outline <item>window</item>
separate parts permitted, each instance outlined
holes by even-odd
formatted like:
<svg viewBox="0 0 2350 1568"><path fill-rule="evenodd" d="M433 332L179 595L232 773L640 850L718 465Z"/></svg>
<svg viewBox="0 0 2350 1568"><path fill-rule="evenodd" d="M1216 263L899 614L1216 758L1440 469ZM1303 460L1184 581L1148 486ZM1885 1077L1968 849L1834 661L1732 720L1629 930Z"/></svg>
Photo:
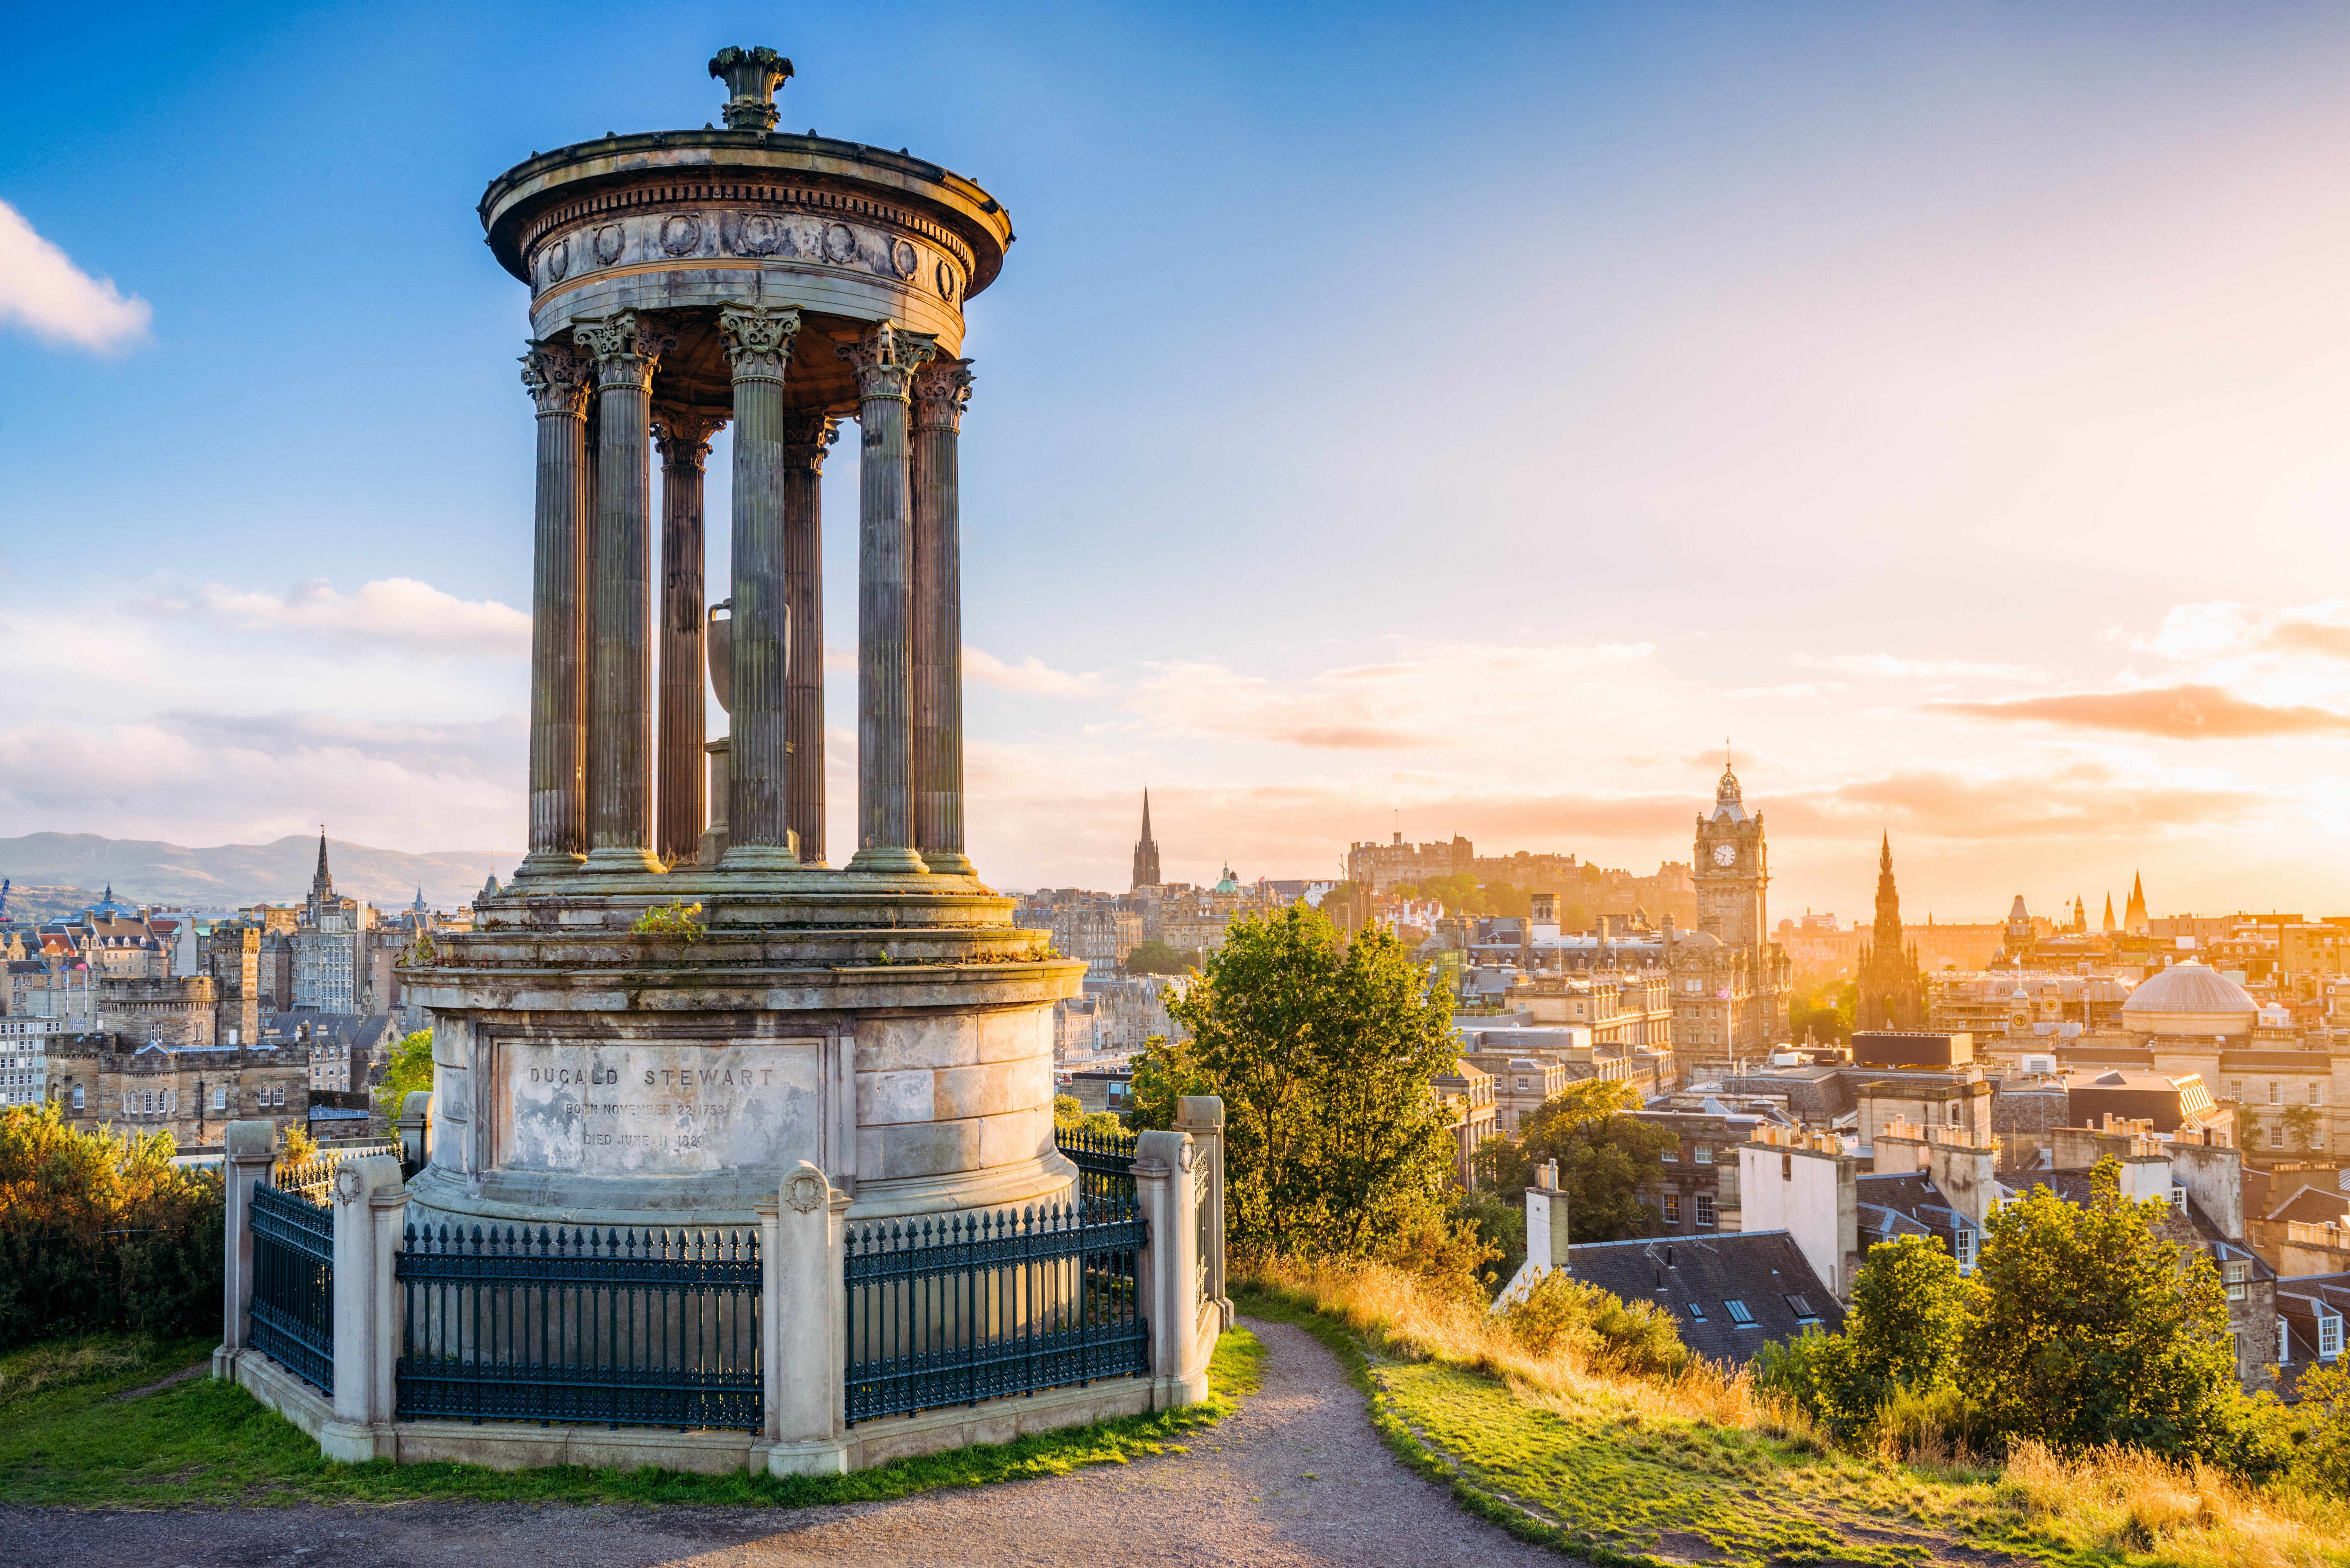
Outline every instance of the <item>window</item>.
<svg viewBox="0 0 2350 1568"><path fill-rule="evenodd" d="M1783 1298L1794 1313L1800 1323L1817 1323L1819 1315L1803 1293L1787 1293Z"/></svg>
<svg viewBox="0 0 2350 1568"><path fill-rule="evenodd" d="M84 1109L84 1087L77 1085L72 1090L72 1107L78 1113Z"/></svg>
<svg viewBox="0 0 2350 1568"><path fill-rule="evenodd" d="M2229 1084L2229 1099L2240 1103L2243 1102L2243 1082L2240 1080L2230 1080Z"/></svg>
<svg viewBox="0 0 2350 1568"><path fill-rule="evenodd" d="M2231 1301L2246 1300L2249 1288L2250 1266L2247 1261L2228 1261L2222 1264L2222 1275L2226 1289L2226 1298Z"/></svg>
<svg viewBox="0 0 2350 1568"><path fill-rule="evenodd" d="M1743 1301L1739 1299L1731 1298L1724 1300L1724 1307L1732 1323L1739 1326L1753 1326L1755 1321Z"/></svg>
<svg viewBox="0 0 2350 1568"><path fill-rule="evenodd" d="M1793 1168L1792 1154L1783 1153L1781 1159L1781 1172L1783 1180L1792 1180Z"/></svg>
<svg viewBox="0 0 2350 1568"><path fill-rule="evenodd" d="M1953 1233L1953 1256L1961 1273L1970 1272L1974 1265L1976 1247L1976 1233L1970 1230L1960 1229Z"/></svg>
<svg viewBox="0 0 2350 1568"><path fill-rule="evenodd" d="M1668 1224L1679 1224L1680 1217L1679 1195L1676 1193L1666 1193L1664 1197L1664 1219Z"/></svg>
<svg viewBox="0 0 2350 1568"><path fill-rule="evenodd" d="M2273 1149L2284 1147L2284 1130L2281 1123L2272 1125L2268 1128L2269 1147Z"/></svg>
<svg viewBox="0 0 2350 1568"><path fill-rule="evenodd" d="M2268 1103L2273 1106L2282 1104L2282 1085L2280 1081L2271 1081L2268 1085Z"/></svg>
<svg viewBox="0 0 2350 1568"><path fill-rule="evenodd" d="M216 1111L224 1111L226 1107L226 1089L224 1085L214 1086L213 1093L212 1108Z"/></svg>
<svg viewBox="0 0 2350 1568"><path fill-rule="evenodd" d="M1713 1162L1713 1150L1709 1143L1700 1143L1695 1146L1694 1154L1694 1162L1698 1164L1710 1164Z"/></svg>
<svg viewBox="0 0 2350 1568"><path fill-rule="evenodd" d="M2324 1103L2324 1085L2319 1082L2312 1082L2307 1085L2308 1093L2307 1103L2313 1106L2322 1106Z"/></svg>
<svg viewBox="0 0 2350 1568"><path fill-rule="evenodd" d="M2276 1362L2281 1366L2289 1364L2291 1345L2289 1322L2280 1316L2277 1325Z"/></svg>
<svg viewBox="0 0 2350 1568"><path fill-rule="evenodd" d="M1529 1082L1526 1077L1520 1076L1515 1079L1515 1086L1517 1090L1522 1092L1528 1089Z"/></svg>
<svg viewBox="0 0 2350 1568"><path fill-rule="evenodd" d="M1692 1320L1699 1322L1707 1322L1707 1316L1701 1303L1692 1299L1686 1303L1688 1311Z"/></svg>
<svg viewBox="0 0 2350 1568"><path fill-rule="evenodd" d="M1679 1146L1677 1144L1663 1150L1661 1156L1662 1161L1666 1163L1678 1163L1679 1158Z"/></svg>
<svg viewBox="0 0 2350 1568"><path fill-rule="evenodd" d="M1703 1192L1695 1195L1695 1222L1700 1228L1710 1228L1714 1226L1716 1219L1714 1195Z"/></svg>
<svg viewBox="0 0 2350 1568"><path fill-rule="evenodd" d="M2333 1361L2340 1355L2343 1344L2343 1320L2342 1315L2321 1307L2317 1326L2317 1346L2319 1358L2324 1361Z"/></svg>
<svg viewBox="0 0 2350 1568"><path fill-rule="evenodd" d="M2174 1185L2170 1196L2171 1207L2175 1210L2183 1211L2186 1208L2187 1195L2185 1188Z"/></svg>

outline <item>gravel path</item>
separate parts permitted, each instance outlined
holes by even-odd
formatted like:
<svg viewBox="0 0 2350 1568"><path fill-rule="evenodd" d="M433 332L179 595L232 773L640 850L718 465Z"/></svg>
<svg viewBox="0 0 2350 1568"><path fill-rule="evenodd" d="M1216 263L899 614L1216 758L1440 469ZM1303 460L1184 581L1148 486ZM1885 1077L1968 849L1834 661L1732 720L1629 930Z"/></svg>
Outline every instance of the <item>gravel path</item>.
<svg viewBox="0 0 2350 1568"><path fill-rule="evenodd" d="M1060 1477L925 1495L898 1501L801 1511L450 1503L136 1512L0 1509L0 1556L28 1568L781 1568L935 1564L1310 1565L1507 1568L1562 1561L1456 1510L1442 1489L1408 1473L1380 1444L1335 1358L1307 1334L1285 1324L1249 1322L1267 1345L1263 1388L1222 1422L1192 1437L1191 1453L1088 1468Z"/></svg>

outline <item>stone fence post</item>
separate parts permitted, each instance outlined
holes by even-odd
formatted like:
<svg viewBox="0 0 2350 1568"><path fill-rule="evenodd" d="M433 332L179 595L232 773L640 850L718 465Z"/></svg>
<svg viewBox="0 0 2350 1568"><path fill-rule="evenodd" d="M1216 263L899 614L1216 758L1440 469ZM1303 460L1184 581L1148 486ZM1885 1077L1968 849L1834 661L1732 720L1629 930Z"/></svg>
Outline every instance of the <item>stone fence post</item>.
<svg viewBox="0 0 2350 1568"><path fill-rule="evenodd" d="M804 1159L783 1179L777 1197L759 1202L764 1281L762 1338L765 1407L764 1464L773 1475L840 1473L847 1469L845 1216L851 1200L847 1194L834 1189L820 1168ZM754 1448L754 1467L763 1460Z"/></svg>
<svg viewBox="0 0 2350 1568"><path fill-rule="evenodd" d="M1174 1128L1191 1135L1198 1150L1194 1181L1196 1198L1203 1211L1197 1230L1206 1252L1206 1297L1218 1309L1218 1333L1233 1325L1234 1309L1228 1294L1226 1267L1224 1140L1225 1106L1220 1096L1180 1096Z"/></svg>
<svg viewBox="0 0 2350 1568"><path fill-rule="evenodd" d="M332 1185L334 1272L334 1387L331 1417L319 1430L320 1449L327 1459L348 1463L397 1456L393 1422L395 1363L400 1346L401 1314L394 1267L408 1197L398 1158L387 1154L344 1159L337 1166Z"/></svg>
<svg viewBox="0 0 2350 1568"><path fill-rule="evenodd" d="M234 1380L235 1356L250 1343L250 1310L253 1290L253 1243L250 1221L253 1187L270 1172L275 1160L276 1129L271 1121L230 1121L224 1133L224 1338L213 1359L213 1376Z"/></svg>
<svg viewBox="0 0 2350 1568"><path fill-rule="evenodd" d="M1195 1403L1208 1393L1201 1321L1206 1315L1199 1291L1197 1234L1194 1191L1199 1151L1191 1136L1180 1130L1140 1133L1133 1169L1139 1206L1149 1226L1149 1241L1139 1261L1139 1294L1149 1325L1155 1408Z"/></svg>
<svg viewBox="0 0 2350 1568"><path fill-rule="evenodd" d="M404 1096L396 1127L401 1151L400 1159L403 1167L412 1171L421 1169L429 1162L431 1143L431 1120L432 1091L417 1089Z"/></svg>

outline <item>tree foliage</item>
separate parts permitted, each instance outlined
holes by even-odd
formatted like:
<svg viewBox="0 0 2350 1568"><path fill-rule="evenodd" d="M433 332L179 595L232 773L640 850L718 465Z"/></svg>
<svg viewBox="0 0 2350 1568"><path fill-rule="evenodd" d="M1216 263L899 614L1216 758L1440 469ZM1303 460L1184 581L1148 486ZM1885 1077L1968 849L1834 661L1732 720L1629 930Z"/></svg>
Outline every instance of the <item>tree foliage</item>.
<svg viewBox="0 0 2350 1568"><path fill-rule="evenodd" d="M2120 1196L2118 1163L2107 1158L2095 1167L2087 1207L2064 1202L2043 1186L1996 1211L1988 1220L1977 1278L1977 1308L1969 1318L1960 1355L1961 1376L1999 1433L2037 1438L2067 1454L2114 1442L2219 1461L2233 1443L2238 1405L2223 1286L2207 1257L2157 1232L2168 1207L2158 1199L2136 1203Z"/></svg>
<svg viewBox="0 0 2350 1568"><path fill-rule="evenodd" d="M1107 1136L1123 1135L1127 1130L1122 1121L1116 1114L1107 1111L1087 1112L1080 1101L1072 1095L1056 1095L1053 1102L1054 1118L1056 1131L1066 1130Z"/></svg>
<svg viewBox="0 0 2350 1568"><path fill-rule="evenodd" d="M109 1127L85 1133L67 1126L60 1106L52 1104L0 1111L0 1346L67 1333L118 1328L164 1334L207 1333L219 1327L224 1286L223 1181L217 1170L173 1167L174 1141L167 1132L127 1136Z"/></svg>
<svg viewBox="0 0 2350 1568"><path fill-rule="evenodd" d="M1686 1366L1690 1358L1671 1313L1645 1299L1629 1301L1555 1269L1503 1314L1513 1337L1535 1355L1571 1353L1591 1369L1648 1377L1672 1377Z"/></svg>
<svg viewBox="0 0 2350 1568"><path fill-rule="evenodd" d="M432 1030L428 1029L407 1033L389 1054L386 1069L373 1096L379 1112L390 1121L396 1121L401 1113L403 1100L410 1092L434 1089Z"/></svg>
<svg viewBox="0 0 2350 1568"><path fill-rule="evenodd" d="M1534 1168L1552 1159L1560 1164L1559 1186L1566 1194L1572 1242L1615 1241L1659 1233L1661 1217L1638 1197L1641 1187L1663 1180L1662 1155L1679 1141L1673 1133L1620 1115L1640 1104L1637 1092L1620 1081L1592 1079L1575 1082L1525 1117L1516 1140L1498 1136L1485 1139L1471 1159L1480 1189L1508 1195L1534 1184Z"/></svg>
<svg viewBox="0 0 2350 1568"><path fill-rule="evenodd" d="M1848 1043L1854 1028L1857 1008L1857 982L1854 981L1825 981L1807 986L1799 985L1790 997L1789 1038L1800 1044L1808 1033L1823 1046Z"/></svg>
<svg viewBox="0 0 2350 1568"><path fill-rule="evenodd" d="M1200 960L1197 951L1177 950L1162 940L1155 940L1137 943L1128 952L1124 965L1128 973L1175 976L1188 974Z"/></svg>
<svg viewBox="0 0 2350 1568"><path fill-rule="evenodd" d="M1855 1278L1846 1330L1838 1334L1813 1334L1772 1348L1758 1361L1758 1381L1792 1398L1810 1415L1843 1436L1871 1429L1889 1405L1904 1396L1930 1404L1953 1395L1972 1295L1970 1286L1939 1241L1910 1234L1871 1247Z"/></svg>
<svg viewBox="0 0 2350 1568"><path fill-rule="evenodd" d="M1180 1094L1216 1094L1224 1099L1228 1228L1235 1250L1374 1256L1445 1209L1453 1140L1431 1083L1458 1059L1447 1002L1430 993L1421 971L1392 935L1367 929L1342 947L1328 919L1303 905L1234 923L1186 995L1170 1002L1170 1012L1191 1033L1187 1042L1157 1042L1136 1064L1136 1126L1168 1126Z"/></svg>

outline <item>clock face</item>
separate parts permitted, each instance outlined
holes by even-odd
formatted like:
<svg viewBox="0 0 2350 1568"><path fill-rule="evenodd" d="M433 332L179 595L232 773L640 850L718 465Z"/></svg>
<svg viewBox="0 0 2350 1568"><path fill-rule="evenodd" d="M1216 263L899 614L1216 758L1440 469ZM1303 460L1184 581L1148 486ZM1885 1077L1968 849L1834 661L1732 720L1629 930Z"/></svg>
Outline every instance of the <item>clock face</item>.
<svg viewBox="0 0 2350 1568"><path fill-rule="evenodd" d="M1713 861L1717 866L1727 867L1732 865L1736 860L1737 853L1735 846L1728 844L1723 844L1716 846L1712 853Z"/></svg>

